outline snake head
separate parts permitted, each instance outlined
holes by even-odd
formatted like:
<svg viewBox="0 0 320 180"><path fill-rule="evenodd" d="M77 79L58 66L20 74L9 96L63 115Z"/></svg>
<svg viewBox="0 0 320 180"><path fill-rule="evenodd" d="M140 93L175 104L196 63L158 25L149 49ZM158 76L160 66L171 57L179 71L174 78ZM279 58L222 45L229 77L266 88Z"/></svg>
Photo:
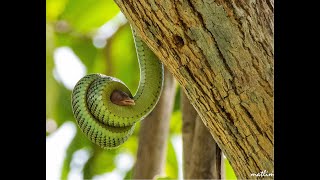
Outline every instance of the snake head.
<svg viewBox="0 0 320 180"><path fill-rule="evenodd" d="M122 106L130 106L135 105L135 103L133 99L126 93L122 91L118 90L114 90L111 95L110 99L112 103Z"/></svg>

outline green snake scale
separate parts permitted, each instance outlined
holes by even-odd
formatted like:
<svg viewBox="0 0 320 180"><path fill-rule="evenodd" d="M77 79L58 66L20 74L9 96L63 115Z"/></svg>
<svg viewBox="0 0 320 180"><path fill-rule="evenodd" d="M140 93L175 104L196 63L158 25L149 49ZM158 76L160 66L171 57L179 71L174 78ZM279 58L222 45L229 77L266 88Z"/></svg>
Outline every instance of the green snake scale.
<svg viewBox="0 0 320 180"><path fill-rule="evenodd" d="M131 93L125 84L119 79L101 74L89 74L80 79L75 86L72 92L71 102L72 106L72 110L78 126L85 135L94 143L105 149L110 149L118 147L126 141L133 132L135 124L146 117L153 109L158 101L162 90L163 80L163 65L156 56L144 42L138 37L133 29L132 29L140 70L140 77L139 86L134 96ZM134 101L134 105L119 105L112 102L111 97L115 91L120 91L120 95L123 92L129 96Z"/></svg>

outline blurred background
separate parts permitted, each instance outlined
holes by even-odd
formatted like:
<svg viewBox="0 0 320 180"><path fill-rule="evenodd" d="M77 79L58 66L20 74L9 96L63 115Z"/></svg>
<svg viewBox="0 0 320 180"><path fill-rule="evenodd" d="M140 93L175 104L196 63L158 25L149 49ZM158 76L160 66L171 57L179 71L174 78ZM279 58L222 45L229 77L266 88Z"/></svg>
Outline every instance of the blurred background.
<svg viewBox="0 0 320 180"><path fill-rule="evenodd" d="M135 161L138 147L138 138L140 123L137 123L133 134L125 143L115 150L103 150L89 141L80 131L75 122L71 109L71 92L77 81L85 75L91 73L101 73L121 79L134 94L139 84L139 68L130 27L126 19L113 0L46 0L46 176L47 180L68 179L76 180L81 179L110 179L115 180L130 179ZM175 179L182 179L182 147L181 126L180 95L179 86L177 85L174 107L171 115L165 166L165 176ZM226 159L226 179L237 179Z"/></svg>

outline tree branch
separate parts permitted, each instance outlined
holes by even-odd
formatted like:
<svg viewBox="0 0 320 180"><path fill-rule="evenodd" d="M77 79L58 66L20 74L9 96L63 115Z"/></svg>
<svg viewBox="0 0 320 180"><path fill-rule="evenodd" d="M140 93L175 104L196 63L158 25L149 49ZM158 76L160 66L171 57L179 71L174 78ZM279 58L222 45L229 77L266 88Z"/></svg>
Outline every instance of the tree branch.
<svg viewBox="0 0 320 180"><path fill-rule="evenodd" d="M274 128L273 121L273 66L273 0L259 1L206 0L208 1L184 0L166 1L144 0L137 1L131 0L115 0L121 10L145 42L151 48L177 80L186 93L189 99L213 137L228 159L238 178L252 178L250 174L265 171L273 173L273 132Z"/></svg>
<svg viewBox="0 0 320 180"><path fill-rule="evenodd" d="M164 74L164 85L160 99L155 108L141 123L140 131L139 136L139 144L137 156L137 160L135 165L133 175L133 179L152 179L156 175L161 175L165 164L166 156L166 152L167 142L169 130L169 121L170 119L175 97L175 82L173 77L170 72L165 69Z"/></svg>
<svg viewBox="0 0 320 180"><path fill-rule="evenodd" d="M181 99L182 115L183 125L182 129L183 141L183 154L184 160L183 177L186 179L224 179L225 177L224 161L223 157L222 152L201 120L187 98L184 92L181 89Z"/></svg>

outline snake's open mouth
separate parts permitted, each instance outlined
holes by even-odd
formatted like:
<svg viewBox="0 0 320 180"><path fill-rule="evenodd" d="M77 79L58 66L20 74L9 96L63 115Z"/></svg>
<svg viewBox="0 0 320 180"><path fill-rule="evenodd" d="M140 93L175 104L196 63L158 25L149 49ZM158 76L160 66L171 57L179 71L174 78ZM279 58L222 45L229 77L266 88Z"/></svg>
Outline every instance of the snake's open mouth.
<svg viewBox="0 0 320 180"><path fill-rule="evenodd" d="M133 99L125 99L127 100L122 100L121 103L126 106L133 105L135 105L135 103Z"/></svg>
<svg viewBox="0 0 320 180"><path fill-rule="evenodd" d="M126 93L122 91L118 90L114 90L111 95L110 99L112 103L122 106L130 106L135 105L135 103L133 99Z"/></svg>

